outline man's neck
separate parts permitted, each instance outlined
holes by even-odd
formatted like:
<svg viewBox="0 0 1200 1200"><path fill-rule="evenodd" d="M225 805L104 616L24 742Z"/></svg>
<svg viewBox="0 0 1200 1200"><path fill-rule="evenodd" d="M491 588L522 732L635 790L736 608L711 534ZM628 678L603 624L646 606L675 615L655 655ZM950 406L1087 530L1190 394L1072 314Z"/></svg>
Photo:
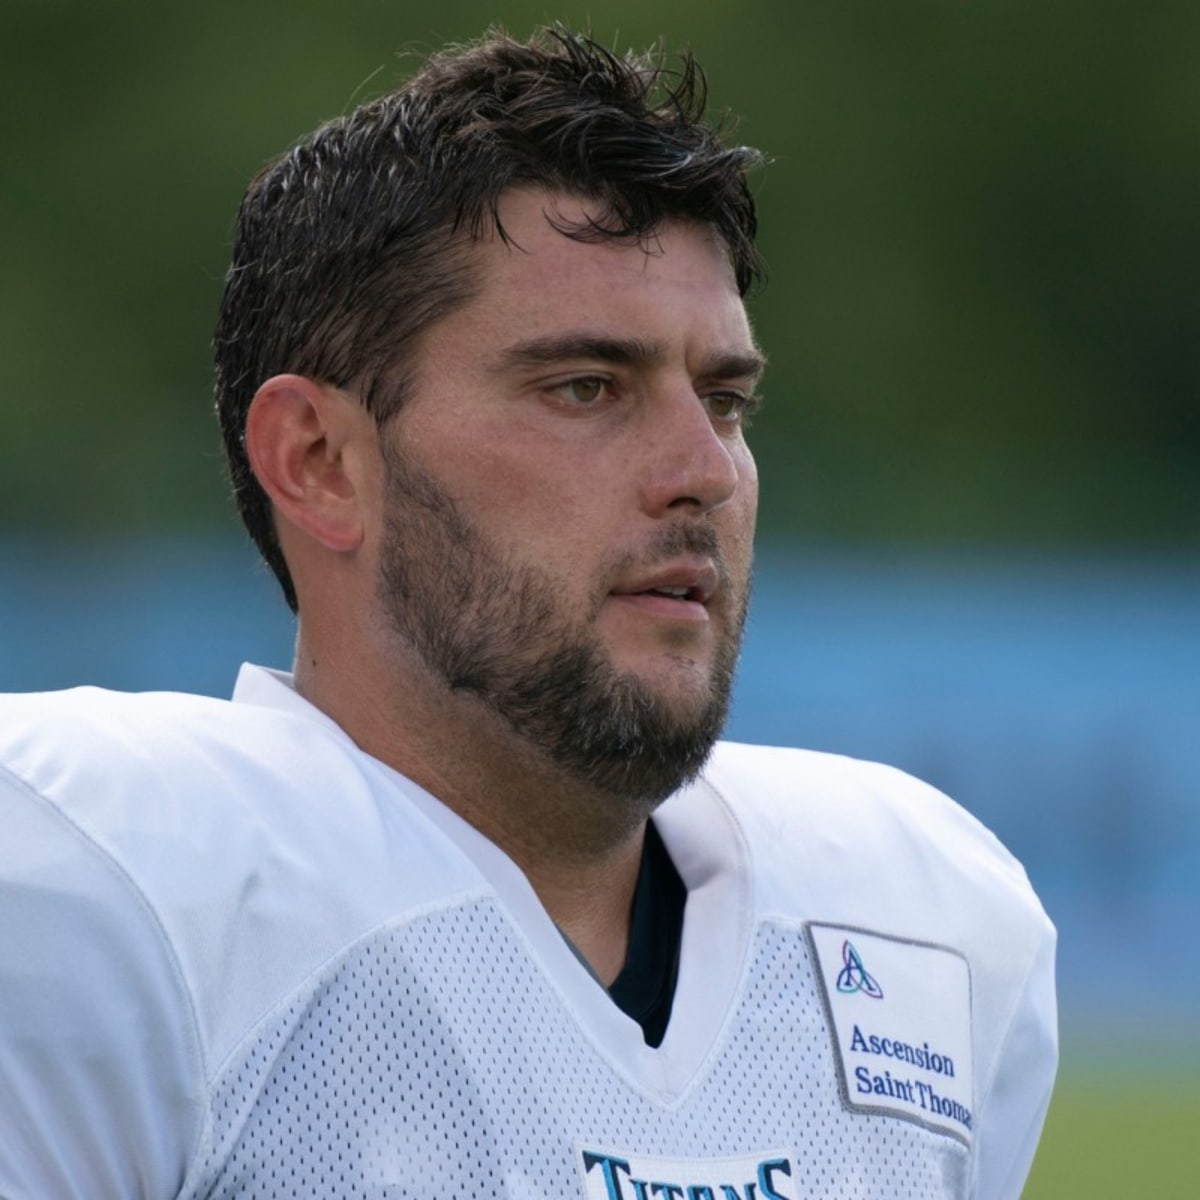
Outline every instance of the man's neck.
<svg viewBox="0 0 1200 1200"><path fill-rule="evenodd" d="M337 722L361 749L414 781L486 836L521 868L545 909L604 985L611 983L625 962L630 919L649 807L629 804L571 778L538 750L525 744L496 714L474 696L418 685L407 674L402 689L382 680L348 680L341 671L327 669L319 656L306 654L302 640L297 657L294 682L299 693Z"/></svg>

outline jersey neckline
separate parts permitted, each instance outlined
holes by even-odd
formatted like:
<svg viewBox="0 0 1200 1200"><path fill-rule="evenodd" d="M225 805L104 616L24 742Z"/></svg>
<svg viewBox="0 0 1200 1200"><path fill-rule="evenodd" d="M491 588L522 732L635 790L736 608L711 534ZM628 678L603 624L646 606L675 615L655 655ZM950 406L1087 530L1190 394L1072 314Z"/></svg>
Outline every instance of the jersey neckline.
<svg viewBox="0 0 1200 1200"><path fill-rule="evenodd" d="M532 959L585 1034L612 1069L661 1105L681 1100L711 1055L717 1051L747 968L753 922L753 906L746 840L728 804L704 776L667 799L656 812L653 819L687 891L677 984L670 1018L660 1046L647 1046L641 1026L621 1010L564 941L521 869L498 847L446 805L404 775L359 749L343 729L295 691L289 673L244 663L233 694L234 702L279 710L322 726L342 740L366 772L378 778L381 792L401 796L469 860L495 898Z"/></svg>

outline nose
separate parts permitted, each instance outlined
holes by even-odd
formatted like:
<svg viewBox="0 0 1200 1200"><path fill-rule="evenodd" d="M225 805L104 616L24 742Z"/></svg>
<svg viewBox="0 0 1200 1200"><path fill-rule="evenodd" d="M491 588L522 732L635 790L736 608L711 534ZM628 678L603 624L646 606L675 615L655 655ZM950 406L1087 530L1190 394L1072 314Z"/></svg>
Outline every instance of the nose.
<svg viewBox="0 0 1200 1200"><path fill-rule="evenodd" d="M652 517L662 517L690 509L697 515L707 514L728 502L736 493L742 480L743 462L750 454L736 428L722 429L715 425L702 398L689 385L658 394L647 408L653 416L642 433L642 452L645 456L642 492L643 509Z"/></svg>

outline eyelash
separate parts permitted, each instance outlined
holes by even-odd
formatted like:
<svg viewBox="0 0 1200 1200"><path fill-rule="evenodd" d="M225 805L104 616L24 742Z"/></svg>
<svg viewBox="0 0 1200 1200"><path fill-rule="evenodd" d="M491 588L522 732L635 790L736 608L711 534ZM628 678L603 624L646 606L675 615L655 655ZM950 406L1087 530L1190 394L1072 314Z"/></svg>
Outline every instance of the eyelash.
<svg viewBox="0 0 1200 1200"><path fill-rule="evenodd" d="M744 428L749 425L750 420L759 409L761 404L759 397L753 394L748 395L738 392L715 392L705 398L710 411L714 418L736 424ZM713 402L717 400L729 400L733 402L736 410L734 414L725 416L713 412Z"/></svg>
<svg viewBox="0 0 1200 1200"><path fill-rule="evenodd" d="M748 395L735 391L717 391L701 398L715 421L745 427L762 405L758 395ZM587 408L600 400L603 392L613 388L614 380L598 375L581 375L563 381L552 386L548 391L562 393L568 397L568 402ZM587 401L569 394L580 385L598 385L599 391ZM714 410L714 401L731 401L735 410L732 414L723 414Z"/></svg>

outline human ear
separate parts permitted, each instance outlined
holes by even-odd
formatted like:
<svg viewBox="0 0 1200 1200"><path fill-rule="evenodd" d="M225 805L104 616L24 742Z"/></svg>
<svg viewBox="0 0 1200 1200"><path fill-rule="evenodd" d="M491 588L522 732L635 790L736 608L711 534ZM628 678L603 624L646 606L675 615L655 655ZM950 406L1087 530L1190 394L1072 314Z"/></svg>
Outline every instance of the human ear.
<svg viewBox="0 0 1200 1200"><path fill-rule="evenodd" d="M246 451L253 473L275 508L277 515L328 549L342 553L357 549L364 539L362 445L374 425L355 396L298 375L287 374L273 377L260 386L249 407L245 432Z"/></svg>

